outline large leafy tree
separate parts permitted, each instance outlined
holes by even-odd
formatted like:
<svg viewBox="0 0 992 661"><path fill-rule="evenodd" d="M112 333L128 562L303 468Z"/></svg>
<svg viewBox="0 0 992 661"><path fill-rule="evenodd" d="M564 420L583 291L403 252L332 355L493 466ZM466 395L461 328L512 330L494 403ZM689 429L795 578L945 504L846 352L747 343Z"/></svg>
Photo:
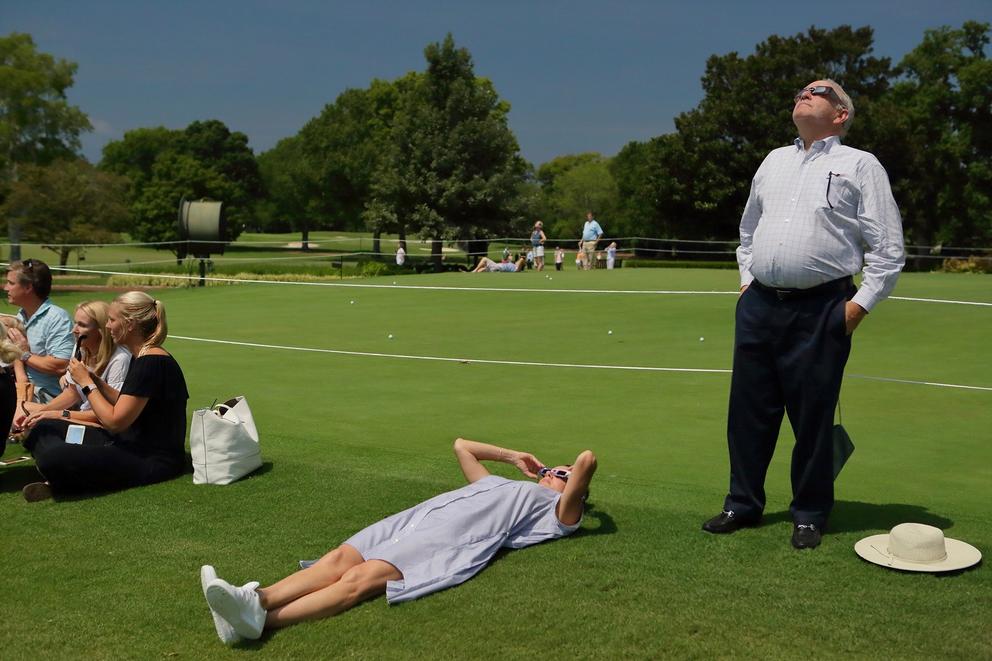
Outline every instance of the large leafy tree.
<svg viewBox="0 0 992 661"><path fill-rule="evenodd" d="M536 178L541 183L542 201L540 214L544 219L546 231L551 237L578 238L587 211L592 210L602 224L611 226L610 233L615 236L619 228L615 214L618 203L618 189L609 164L611 160L595 152L560 156L538 167Z"/></svg>
<svg viewBox="0 0 992 661"><path fill-rule="evenodd" d="M13 183L1 209L5 213L14 214L26 220L24 232L25 239L42 243L43 247L57 252L60 265L65 266L71 252L85 249L77 244L114 242L126 222L128 215L125 199L126 180L122 177L98 170L84 160L78 159L56 161L46 166L28 164L21 166L18 181Z"/></svg>
<svg viewBox="0 0 992 661"><path fill-rule="evenodd" d="M743 58L736 53L709 57L702 81L705 96L698 107L675 118L676 132L650 140L646 149L631 147L622 154L620 167L625 168L622 185L624 194L637 196L625 203L627 212L649 213L647 225L663 235L676 234L684 238L733 238L755 169L770 149L787 144L796 136L791 116L794 91L812 80L827 77L838 81L858 103L858 116L847 142L863 148L872 148L860 141L859 133L872 124L873 109L870 101L883 95L889 84L890 60L872 56L872 29L843 26L830 30L811 28L805 33L789 37L772 36L757 46L753 54ZM630 169L643 168L639 178Z"/></svg>
<svg viewBox="0 0 992 661"><path fill-rule="evenodd" d="M923 41L900 62L900 76L890 91L877 106L876 149L889 153L883 162L889 170L895 195L900 204L908 242L927 245L986 246L992 244L992 63L984 53L990 42L989 23L966 22L960 30L944 27L926 32Z"/></svg>
<svg viewBox="0 0 992 661"><path fill-rule="evenodd" d="M13 33L0 39L0 202L19 177L18 168L24 164L47 164L57 158L73 156L80 147L80 134L91 129L90 121L79 108L68 103L65 91L73 85L77 64L40 52L29 34ZM8 216L8 231L12 245L11 259L19 258L20 219L16 216Z"/></svg>
<svg viewBox="0 0 992 661"><path fill-rule="evenodd" d="M121 140L109 142L104 148L100 167L107 171L127 176L131 182L129 201L133 223L131 233L138 240L151 242L177 240L176 214L181 198L210 198L224 202L228 223L228 239L235 239L251 218L255 203L262 194L262 181L254 155L248 145L247 136L240 132L232 132L219 120L195 121L183 130L170 130L163 127L143 128L127 132Z"/></svg>
<svg viewBox="0 0 992 661"><path fill-rule="evenodd" d="M311 167L321 195L316 201L317 209L333 226L348 229L360 229L362 225L361 214L370 197L374 175L388 149L390 132L402 96L416 85L420 74L412 73L395 81L373 80L367 89L348 89L338 96L334 103L327 105L319 115L305 125L300 133L303 150Z"/></svg>
<svg viewBox="0 0 992 661"><path fill-rule="evenodd" d="M256 220L268 231L280 232L292 230L302 231L305 235L309 228L316 225L314 203L318 196L316 178L306 159L301 138L297 135L280 140L272 149L259 154L257 160L265 194L256 207Z"/></svg>
<svg viewBox="0 0 992 661"><path fill-rule="evenodd" d="M509 105L500 100L490 81L474 76L471 54L465 49L456 47L450 33L442 43L432 43L424 50L428 68L423 76L403 98L400 109L394 118L390 138L390 149L378 172L371 201L365 214L369 226L375 229L390 223L410 227L432 242L432 255L436 268L441 269L442 244L444 240L485 238L508 228L517 208L517 196L527 168L507 120Z"/></svg>

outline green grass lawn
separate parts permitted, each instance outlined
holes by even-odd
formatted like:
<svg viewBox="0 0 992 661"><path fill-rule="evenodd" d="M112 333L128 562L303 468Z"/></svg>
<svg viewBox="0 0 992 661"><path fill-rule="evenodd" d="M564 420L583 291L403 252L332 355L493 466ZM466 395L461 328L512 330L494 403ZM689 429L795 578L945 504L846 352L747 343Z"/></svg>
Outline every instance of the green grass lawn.
<svg viewBox="0 0 992 661"><path fill-rule="evenodd" d="M992 554L989 502L992 490L992 391L879 381L875 377L992 387L992 307L889 300L878 307L857 331L842 396L844 422L858 448L837 483L837 506L821 548L799 553L790 547L788 466L793 438L786 424L768 478L768 506L764 525L720 538L700 531L702 521L719 511L727 485L726 420L729 374L595 369L476 362L482 360L727 370L731 365L734 295L591 293L547 289L735 291L736 272L683 269L622 270L582 273L446 274L354 281L402 288L255 285L162 291L172 336L167 346L182 364L191 393L190 410L239 394L247 395L262 437L265 466L257 475L227 487L193 486L191 478L94 498L27 504L18 489L37 477L31 465L0 469L8 572L1 602L4 658L221 658L256 652L267 658L574 658L989 658L992 654L992 575L986 565L950 577L898 573L861 561L852 550L856 540L906 521L929 523ZM549 464L564 463L588 447L600 458L589 510L579 533L564 540L502 555L468 584L393 608L380 598L330 620L296 626L228 651L218 641L198 585L198 566L211 562L231 582L275 581L377 519L463 483L450 447L457 435L530 451ZM992 303L992 275L905 274L894 295ZM175 336L383 354L377 357L205 343ZM508 288L513 291L439 290L407 286ZM57 294L56 302L69 308L86 294ZM417 360L413 357L455 357L469 362Z"/></svg>

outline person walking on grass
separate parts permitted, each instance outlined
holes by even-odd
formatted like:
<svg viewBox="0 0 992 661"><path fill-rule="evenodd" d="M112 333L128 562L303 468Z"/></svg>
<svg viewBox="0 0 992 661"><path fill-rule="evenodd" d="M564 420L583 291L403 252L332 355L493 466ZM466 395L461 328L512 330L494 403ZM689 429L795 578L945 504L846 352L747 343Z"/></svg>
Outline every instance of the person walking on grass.
<svg viewBox="0 0 992 661"><path fill-rule="evenodd" d="M573 534L581 523L589 486L597 467L596 455L587 450L580 453L571 465L548 468L532 454L459 438L454 443L454 452L468 485L442 494L365 528L313 563L264 589L256 581L237 588L219 577L212 565L201 566L201 587L210 610L218 636L225 644L261 637L263 631L340 614L363 601L385 594L390 605L411 600L466 582L485 567L501 548L517 549ZM517 467L529 480L512 480L490 474L482 461L498 461Z"/></svg>
<svg viewBox="0 0 992 661"><path fill-rule="evenodd" d="M563 267L563 261L565 253L563 249L559 246L556 246L555 255L555 267L556 271L562 271Z"/></svg>
<svg viewBox="0 0 992 661"><path fill-rule="evenodd" d="M800 135L792 145L769 152L755 174L740 225L739 263L741 291L736 311L734 356L727 433L730 462L730 484L721 513L702 524L705 532L728 533L759 523L765 504L764 482L784 413L788 414L797 441L791 457L793 546L799 550L818 546L834 503L832 426L844 369L851 347L851 336L866 315L892 291L905 261L901 220L885 170L873 155L840 143L854 117L854 104L840 85L831 80L817 80L795 94L792 117ZM863 272L861 287L856 289L851 275Z"/></svg>

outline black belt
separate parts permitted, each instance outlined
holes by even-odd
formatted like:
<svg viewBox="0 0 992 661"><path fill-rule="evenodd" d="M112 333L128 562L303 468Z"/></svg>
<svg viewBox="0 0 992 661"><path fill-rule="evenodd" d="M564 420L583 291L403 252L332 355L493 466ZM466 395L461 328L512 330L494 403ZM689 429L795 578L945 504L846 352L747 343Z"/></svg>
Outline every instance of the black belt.
<svg viewBox="0 0 992 661"><path fill-rule="evenodd" d="M751 282L750 286L754 287L759 290L767 292L774 295L781 301L792 300L814 296L824 295L839 292L848 292L853 286L853 279L850 275L809 288L802 289L786 288L776 288L765 285L756 279Z"/></svg>

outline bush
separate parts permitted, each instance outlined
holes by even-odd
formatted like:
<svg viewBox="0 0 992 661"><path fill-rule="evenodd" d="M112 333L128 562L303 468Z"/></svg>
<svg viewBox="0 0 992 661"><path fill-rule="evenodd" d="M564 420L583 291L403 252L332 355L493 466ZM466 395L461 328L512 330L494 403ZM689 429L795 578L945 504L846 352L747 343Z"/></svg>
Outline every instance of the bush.
<svg viewBox="0 0 992 661"><path fill-rule="evenodd" d="M945 259L942 264L941 271L955 273L992 273L992 257L980 257L972 255L966 259L953 258Z"/></svg>
<svg viewBox="0 0 992 661"><path fill-rule="evenodd" d="M328 282L342 280L336 272L332 274L318 275L302 273L251 273L241 272L234 274L208 274L205 286L220 286L232 284L229 280L246 280L296 282ZM179 278L170 278L152 275L115 275L107 279L107 287L195 287L199 285L198 274L189 279ZM356 268L345 268L345 278L364 277ZM220 281L208 279L212 277L221 277L227 279Z"/></svg>
<svg viewBox="0 0 992 661"><path fill-rule="evenodd" d="M670 260L643 259L633 258L624 260L623 265L626 268L692 268L715 269L738 269L737 262L713 261Z"/></svg>
<svg viewBox="0 0 992 661"><path fill-rule="evenodd" d="M361 264L360 269L360 277L376 277L388 274L390 271L389 267L384 263L375 261L368 261Z"/></svg>

